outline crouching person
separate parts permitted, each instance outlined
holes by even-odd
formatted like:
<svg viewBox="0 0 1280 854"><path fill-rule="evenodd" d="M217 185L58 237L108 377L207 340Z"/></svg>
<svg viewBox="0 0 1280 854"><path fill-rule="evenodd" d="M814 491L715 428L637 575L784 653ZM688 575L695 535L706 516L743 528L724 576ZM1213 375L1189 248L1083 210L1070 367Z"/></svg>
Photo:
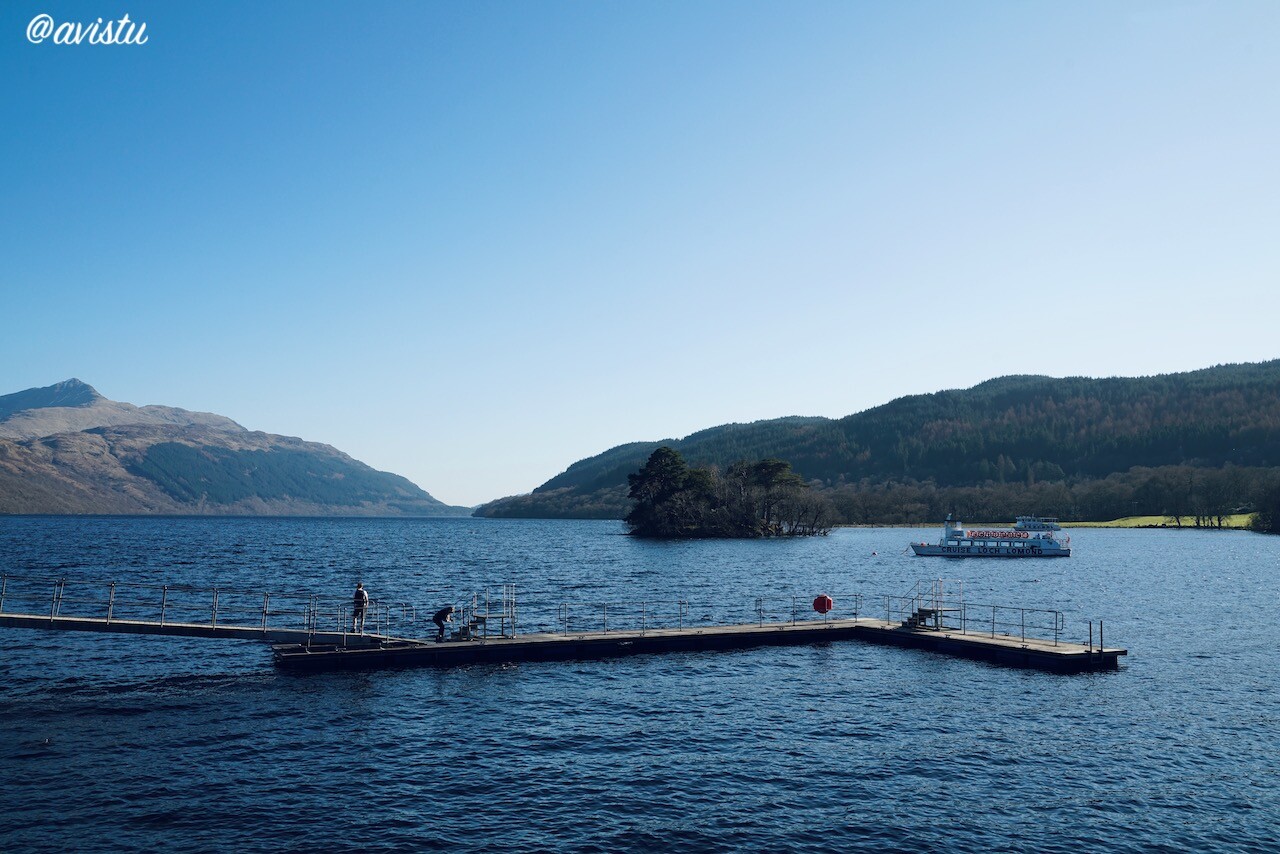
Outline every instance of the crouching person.
<svg viewBox="0 0 1280 854"><path fill-rule="evenodd" d="M445 637L445 623L452 623L452 616L455 611L454 606L450 605L438 610L432 618L432 622L438 627L437 642L443 642Z"/></svg>

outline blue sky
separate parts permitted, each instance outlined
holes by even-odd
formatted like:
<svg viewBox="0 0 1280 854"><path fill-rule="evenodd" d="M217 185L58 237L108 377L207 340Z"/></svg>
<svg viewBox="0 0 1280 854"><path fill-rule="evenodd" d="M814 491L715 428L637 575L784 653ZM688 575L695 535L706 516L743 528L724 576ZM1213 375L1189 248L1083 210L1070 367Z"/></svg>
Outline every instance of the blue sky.
<svg viewBox="0 0 1280 854"><path fill-rule="evenodd" d="M447 503L470 504L529 490L575 461L622 442L677 437L717 424L798 414L840 417L907 394L963 387L1003 374L1140 375L1280 357L1274 323L1280 306L1280 4L1217 2L774 2L462 2L136 3L7 1L0 6L0 185L0 394L79 376L115 400L219 412L255 429L329 443L378 468L403 474ZM31 45L25 27L40 12L60 22L118 18L147 23L147 45Z"/></svg>

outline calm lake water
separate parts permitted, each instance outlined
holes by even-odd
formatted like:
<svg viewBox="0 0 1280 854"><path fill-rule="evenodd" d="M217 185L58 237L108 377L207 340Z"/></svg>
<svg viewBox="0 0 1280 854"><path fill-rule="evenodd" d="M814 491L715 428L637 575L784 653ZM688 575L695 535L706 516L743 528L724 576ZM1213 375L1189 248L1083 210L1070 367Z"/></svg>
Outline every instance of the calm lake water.
<svg viewBox="0 0 1280 854"><path fill-rule="evenodd" d="M1071 560L944 562L902 554L908 540L936 539L936 529L847 529L803 542L646 543L623 537L619 523L474 520L0 518L0 569L13 574L314 592L344 597L359 579L379 598L436 607L509 582L519 585L523 628L556 628L559 602L690 601L690 619L751 620L756 596L836 596L906 593L920 578L963 578L968 601L1062 609L1070 639L1085 639L1088 619L1105 619L1106 641L1130 650L1118 672L1068 677L859 643L589 661L298 676L275 671L268 647L246 642L0 630L0 850L11 851L107 850L412 851L431 849L744 851L1280 851L1280 694L1280 538L1235 532L1076 530Z"/></svg>

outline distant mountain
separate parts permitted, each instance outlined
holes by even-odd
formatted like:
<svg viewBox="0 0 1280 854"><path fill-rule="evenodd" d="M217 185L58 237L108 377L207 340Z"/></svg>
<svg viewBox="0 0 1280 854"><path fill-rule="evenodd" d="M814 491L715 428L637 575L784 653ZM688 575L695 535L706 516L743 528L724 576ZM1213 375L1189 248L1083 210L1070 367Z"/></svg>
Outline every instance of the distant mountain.
<svg viewBox="0 0 1280 854"><path fill-rule="evenodd" d="M1137 467L1280 467L1280 359L1264 363L1224 365L1193 372L1136 378L1053 378L1045 376L1010 376L987 381L969 389L910 396L843 418L795 417L715 427L678 439L625 444L578 462L527 495L501 499L480 507L477 516L621 518L628 510L626 475L637 470L655 449L665 444L679 451L690 464L724 468L738 459L782 458L803 478L829 490L901 483L929 483L939 487L978 487L984 484L1029 483L1102 478Z"/></svg>
<svg viewBox="0 0 1280 854"><path fill-rule="evenodd" d="M210 413L200 413L162 406L148 406L140 407L108 400L90 386L77 379L72 379L44 388L38 388L0 397L0 438L31 439L101 427L154 425L203 426L226 431L245 432L245 428L228 418Z"/></svg>
<svg viewBox="0 0 1280 854"><path fill-rule="evenodd" d="M137 406L108 400L86 383L75 379L0 397L0 513L78 514L381 515L466 515L470 509L445 505L401 476L375 470L328 445L249 430L223 416L162 406Z"/></svg>

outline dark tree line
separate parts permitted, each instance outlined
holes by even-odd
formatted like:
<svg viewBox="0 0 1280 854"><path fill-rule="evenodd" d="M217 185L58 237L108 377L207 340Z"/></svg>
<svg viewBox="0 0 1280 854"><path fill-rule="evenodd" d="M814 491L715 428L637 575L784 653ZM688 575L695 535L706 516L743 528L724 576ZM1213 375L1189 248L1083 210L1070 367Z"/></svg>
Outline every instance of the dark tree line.
<svg viewBox="0 0 1280 854"><path fill-rule="evenodd" d="M774 459L734 462L722 473L713 468L690 468L678 452L664 445L653 451L643 467L628 476L629 498L635 503L624 518L634 536L654 538L751 538L827 534L836 521L834 509L826 498L810 490L786 462Z"/></svg>
<svg viewBox="0 0 1280 854"><path fill-rule="evenodd" d="M1077 521L1103 521L1132 516L1169 516L1176 527L1220 527L1228 514L1257 512L1254 529L1280 532L1280 469L1227 466L1216 468L1184 466L1137 467L1100 478L989 481L978 485L949 486L930 481L906 480L879 482L870 479L831 487L812 480L805 498L825 498L836 524L933 524L952 512L972 521L1003 521L1028 512ZM516 498L495 507L492 515L509 517L624 518L633 505L624 489L603 489L582 496L568 487ZM726 470L726 480L742 483L741 463ZM722 494L719 500L728 501L731 496Z"/></svg>
<svg viewBox="0 0 1280 854"><path fill-rule="evenodd" d="M1263 532L1280 534L1280 477L1258 495L1256 510L1251 527L1255 530Z"/></svg>
<svg viewBox="0 0 1280 854"><path fill-rule="evenodd" d="M906 482L848 485L827 492L842 522L853 524L925 524L938 521L949 511L969 520L1002 521L1027 512L1079 521L1102 521L1133 516L1170 516L1177 527L1221 527L1229 514L1262 512L1267 498L1280 484L1280 470L1228 466L1216 469L1183 466L1152 468L1136 468L1102 478L1071 479L1052 482L1024 482L988 483L980 486L944 487L931 483Z"/></svg>

